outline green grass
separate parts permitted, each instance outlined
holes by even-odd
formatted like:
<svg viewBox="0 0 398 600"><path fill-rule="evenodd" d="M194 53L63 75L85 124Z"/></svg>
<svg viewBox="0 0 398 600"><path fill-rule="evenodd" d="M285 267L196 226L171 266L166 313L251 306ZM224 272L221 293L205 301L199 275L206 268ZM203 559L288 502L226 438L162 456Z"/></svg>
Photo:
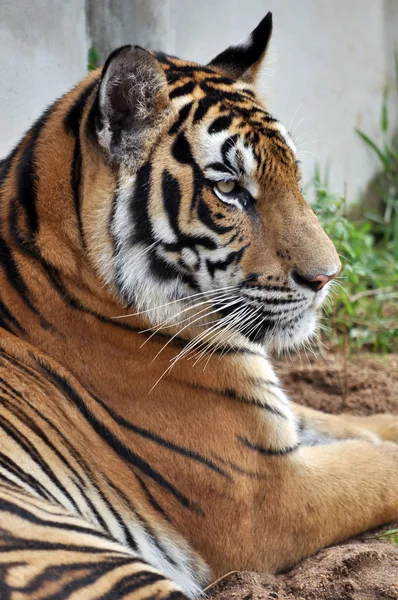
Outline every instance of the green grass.
<svg viewBox="0 0 398 600"><path fill-rule="evenodd" d="M326 311L325 323L327 327L322 333L322 337L330 348L344 347L349 354L358 349L370 352L385 353L398 351L398 266L394 256L394 239L378 236L372 221L363 216L357 222L347 218L345 199L329 193L321 179L319 169L317 169L314 181L316 196L314 208L323 227L334 243L342 261L343 267L340 277L334 287L334 295L332 301Z"/></svg>
<svg viewBox="0 0 398 600"><path fill-rule="evenodd" d="M391 242L394 259L398 261L398 137L397 132L393 130L389 115L388 107L389 89L385 88L383 96L379 128L381 143L370 138L364 131L357 129L358 134L377 159L381 169L377 182L373 187L373 193L378 196L381 209L378 213L365 213L365 215L372 223L375 234L386 242ZM396 74L396 82L398 86L398 52L395 56Z"/></svg>
<svg viewBox="0 0 398 600"><path fill-rule="evenodd" d="M396 544L398 544L398 529L391 529L393 530L389 530L382 533L378 536L380 539L384 539Z"/></svg>

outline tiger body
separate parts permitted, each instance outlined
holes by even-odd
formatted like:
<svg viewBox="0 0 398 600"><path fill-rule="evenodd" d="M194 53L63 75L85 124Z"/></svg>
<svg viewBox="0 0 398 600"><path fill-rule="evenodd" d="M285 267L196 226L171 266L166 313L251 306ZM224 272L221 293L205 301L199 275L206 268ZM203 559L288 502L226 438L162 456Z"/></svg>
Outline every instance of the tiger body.
<svg viewBox="0 0 398 600"><path fill-rule="evenodd" d="M290 341L301 343L315 327L315 312L326 296L327 288L313 290L318 280L303 287L301 274L292 284L292 271L331 275L340 269L335 250L299 193L299 170L291 137L258 100L251 81L257 68L251 57L243 77L226 67L228 50L206 67L129 47L114 52L105 65L52 105L0 166L0 596L9 599L64 598L193 598L214 578L238 569L276 572L323 547L398 516L398 448L385 440L398 441L398 418L391 416L340 419L295 406L286 398L269 361L266 346L285 347ZM259 54L264 55L271 28L268 16L236 55L258 45L258 35L266 35ZM216 183L239 171L240 191L234 196ZM264 207L252 200L266 194Z"/></svg>

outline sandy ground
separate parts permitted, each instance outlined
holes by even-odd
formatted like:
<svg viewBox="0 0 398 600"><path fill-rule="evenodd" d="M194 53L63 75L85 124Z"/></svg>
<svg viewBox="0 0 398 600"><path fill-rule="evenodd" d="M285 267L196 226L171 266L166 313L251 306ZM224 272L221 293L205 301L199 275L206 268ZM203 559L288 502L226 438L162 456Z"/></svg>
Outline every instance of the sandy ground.
<svg viewBox="0 0 398 600"><path fill-rule="evenodd" d="M275 576L248 572L236 572L222 578L206 591L212 600L398 600L398 546L387 541L381 541L371 532L338 546L325 549L301 563L288 573ZM398 356L379 359L363 357L355 357L350 361L330 356L315 359L295 358L277 365L278 372L291 398L298 402L329 412L346 411L359 414L369 414L375 412L389 412L398 413Z"/></svg>

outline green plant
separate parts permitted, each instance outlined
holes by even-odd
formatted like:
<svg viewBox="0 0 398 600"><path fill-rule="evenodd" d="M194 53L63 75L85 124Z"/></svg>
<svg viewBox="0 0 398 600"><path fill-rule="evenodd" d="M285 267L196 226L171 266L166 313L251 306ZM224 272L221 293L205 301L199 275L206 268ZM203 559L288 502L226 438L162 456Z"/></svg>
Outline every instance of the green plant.
<svg viewBox="0 0 398 600"><path fill-rule="evenodd" d="M88 51L88 71L92 71L98 68L100 59L98 50L94 47L91 47Z"/></svg>
<svg viewBox="0 0 398 600"><path fill-rule="evenodd" d="M346 215L346 206L345 199L329 193L322 180L318 167L314 179L316 198L314 208L323 227L333 241L340 256L343 266L342 273L334 287L334 296L326 312L326 328L322 334L330 346L342 346L350 352L359 348L372 351L385 353L398 350L398 270L393 254L393 242L383 240L377 244L370 222L362 219L356 222L349 220Z"/></svg>
<svg viewBox="0 0 398 600"><path fill-rule="evenodd" d="M393 543L398 544L398 529L391 529L393 530L389 530L382 533L378 536L380 539L384 539L392 542Z"/></svg>
<svg viewBox="0 0 398 600"><path fill-rule="evenodd" d="M364 215L371 220L374 224L373 228L376 234L384 238L385 242L392 241L394 258L398 261L398 135L394 135L391 131L391 125L388 112L388 88L384 90L380 123L380 129L383 143L379 145L361 130L355 129L366 144L375 154L381 162L382 170L379 179L378 187L376 191L381 201L382 207L382 214L368 213ZM398 83L398 53L395 57L396 71L396 77Z"/></svg>

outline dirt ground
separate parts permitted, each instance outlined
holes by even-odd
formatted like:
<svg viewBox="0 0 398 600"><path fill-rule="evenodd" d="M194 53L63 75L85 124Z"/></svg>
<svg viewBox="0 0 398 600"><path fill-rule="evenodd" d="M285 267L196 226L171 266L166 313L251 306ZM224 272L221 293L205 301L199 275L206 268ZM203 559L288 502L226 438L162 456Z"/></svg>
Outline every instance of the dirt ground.
<svg viewBox="0 0 398 600"><path fill-rule="evenodd" d="M398 600L398 545L377 539L373 531L340 545L322 550L315 556L303 561L288 573L275 576L248 572L237 572L229 574L208 588L207 593L212 600ZM375 412L389 412L398 413L398 355L385 358L355 357L351 360L343 360L335 356L327 356L314 359L304 357L278 363L277 370L291 398L298 402L329 412L348 412L360 414L369 414Z"/></svg>

